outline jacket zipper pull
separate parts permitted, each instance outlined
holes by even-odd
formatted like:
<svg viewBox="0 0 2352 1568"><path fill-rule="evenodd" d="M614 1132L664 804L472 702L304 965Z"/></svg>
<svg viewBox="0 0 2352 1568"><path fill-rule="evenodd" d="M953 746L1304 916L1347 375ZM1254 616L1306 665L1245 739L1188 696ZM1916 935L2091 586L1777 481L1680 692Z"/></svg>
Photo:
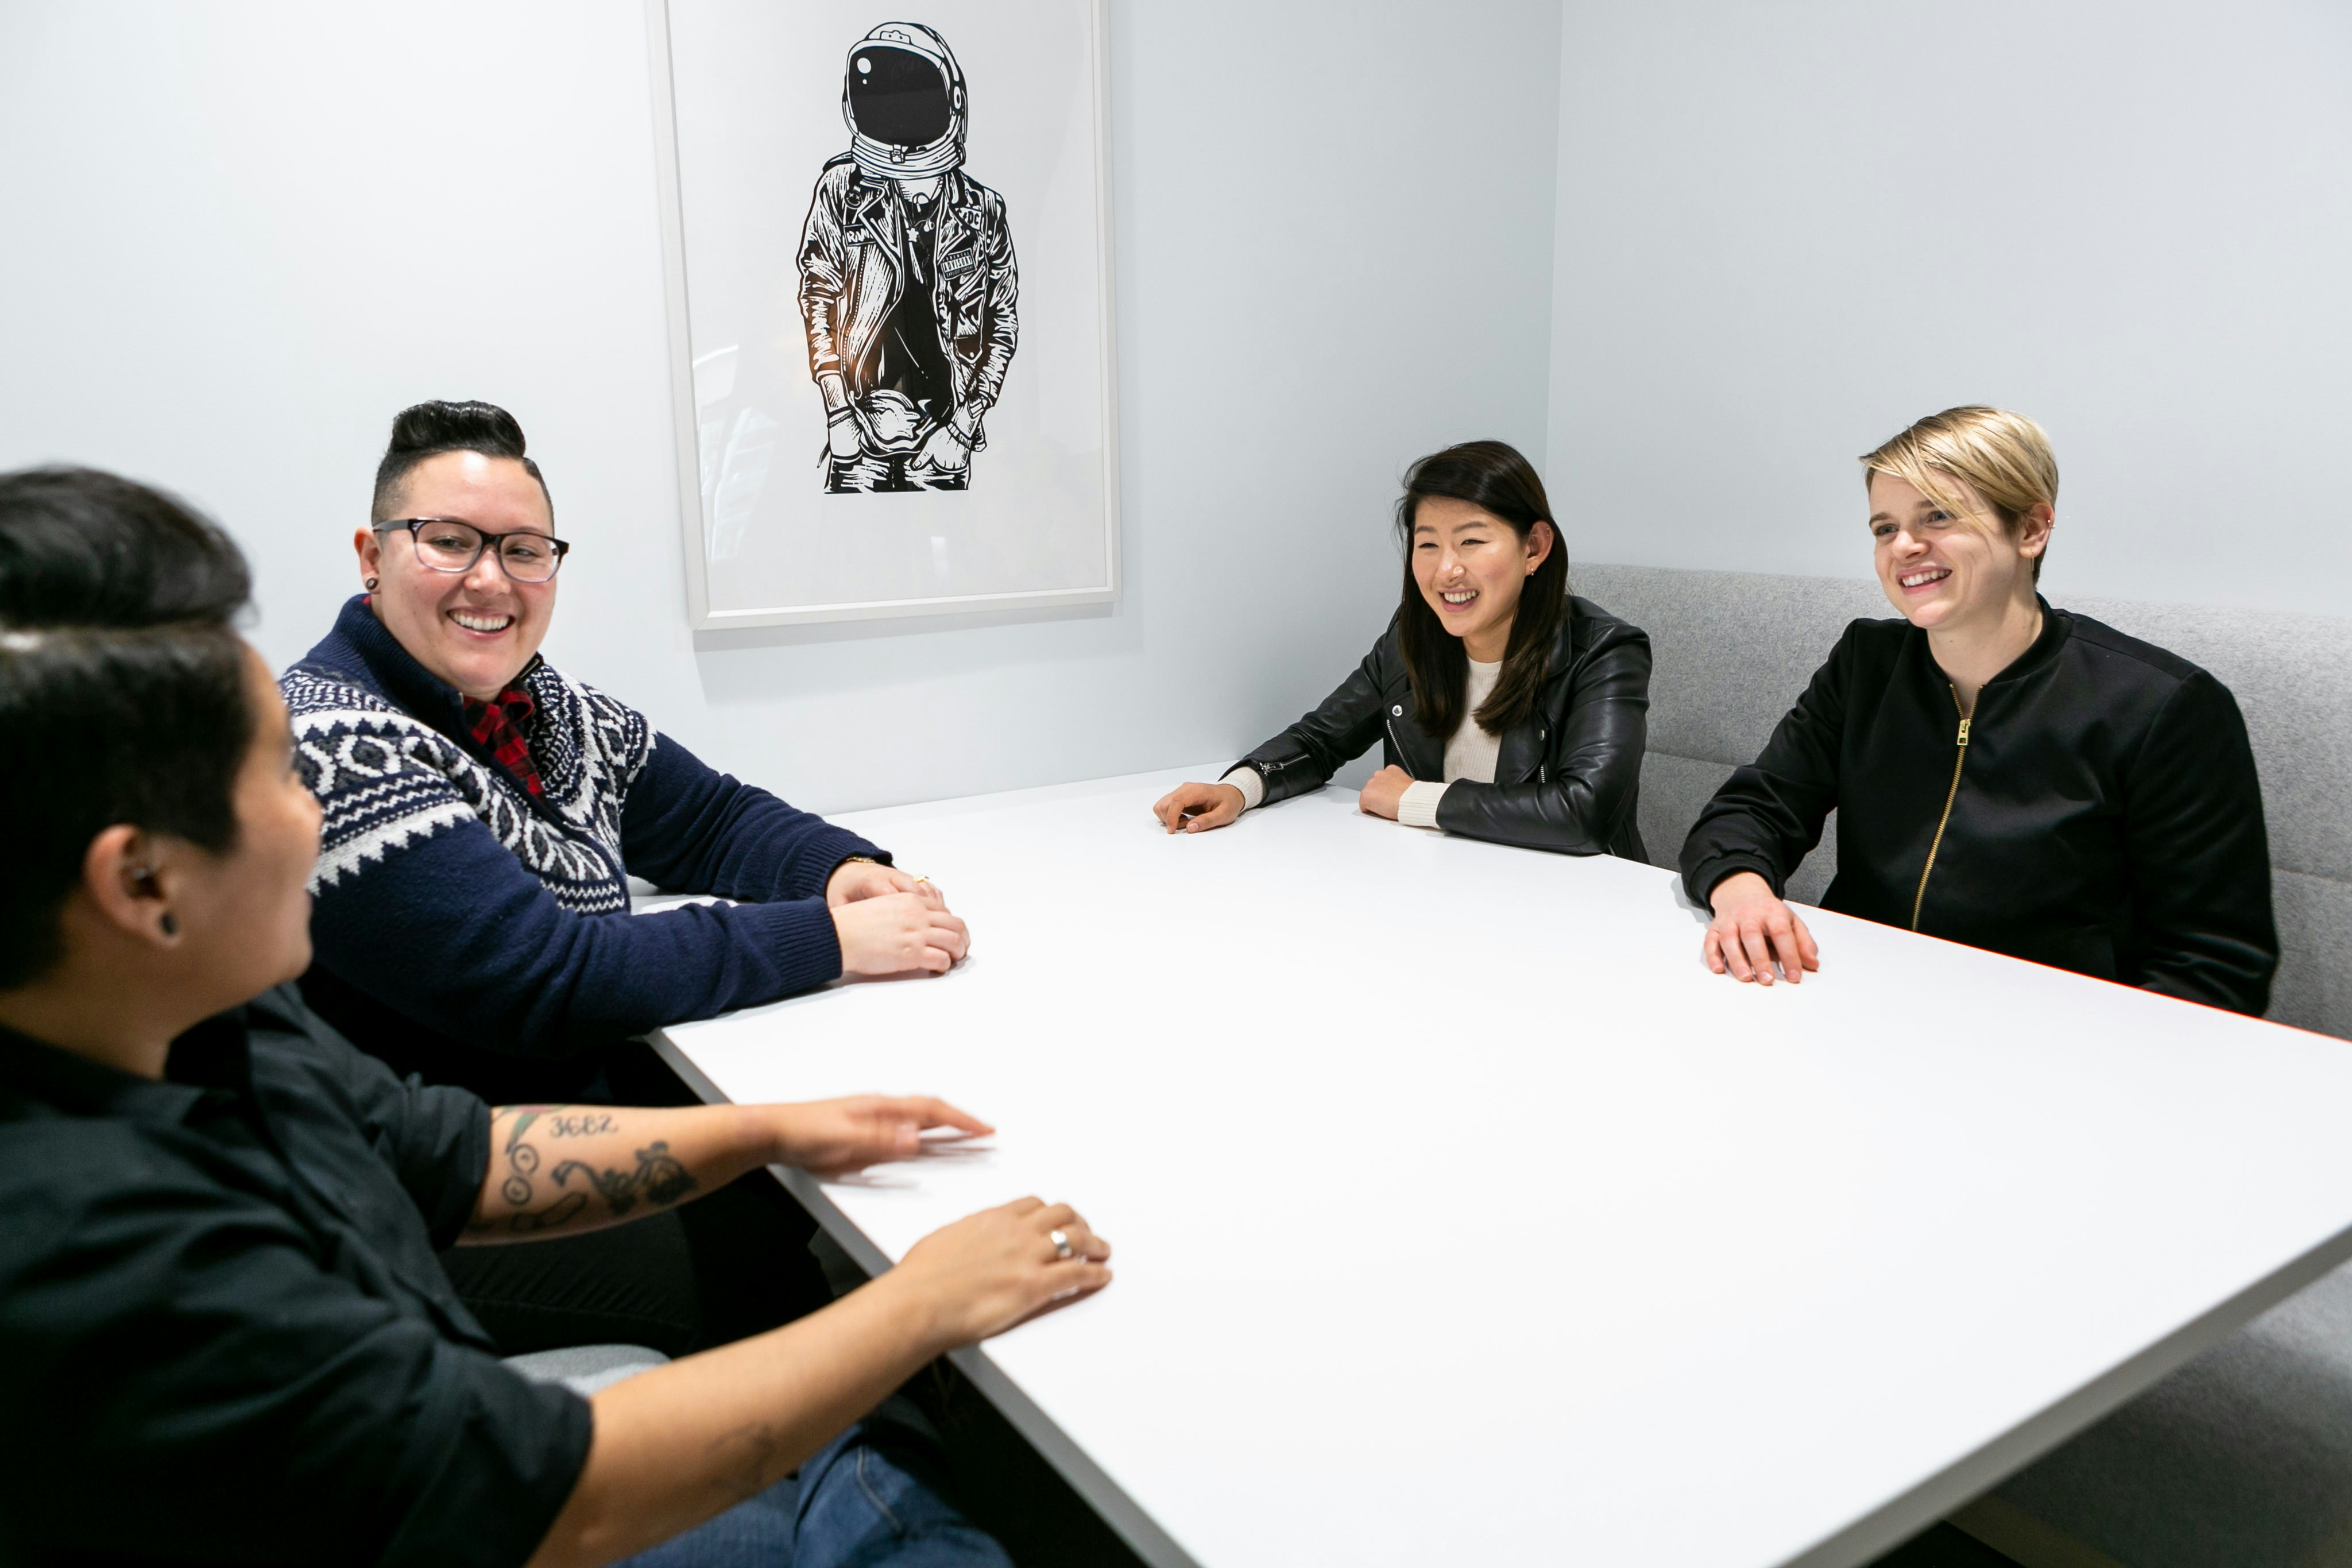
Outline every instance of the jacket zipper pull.
<svg viewBox="0 0 2352 1568"><path fill-rule="evenodd" d="M1936 828L1915 895L1910 929L1918 930L1926 889L1957 799L1957 789L1961 779L1971 725L1971 716L1963 710L1959 716L1954 769L1943 810ZM1958 706L1958 697L1955 689L1954 702Z"/></svg>

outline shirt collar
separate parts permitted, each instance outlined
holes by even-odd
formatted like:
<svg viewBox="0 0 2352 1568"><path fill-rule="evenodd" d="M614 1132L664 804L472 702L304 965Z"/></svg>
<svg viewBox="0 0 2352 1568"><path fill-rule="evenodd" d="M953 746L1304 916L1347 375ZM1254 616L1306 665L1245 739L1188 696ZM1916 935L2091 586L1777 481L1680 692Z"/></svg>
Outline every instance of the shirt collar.
<svg viewBox="0 0 2352 1568"><path fill-rule="evenodd" d="M1987 686L2022 680L2050 664L2071 634L2072 617L2065 612L2055 610L2037 592L2036 601L2043 620L2041 631L2027 650L1987 683Z"/></svg>
<svg viewBox="0 0 2352 1568"><path fill-rule="evenodd" d="M163 1081L152 1080L0 1026L0 1086L72 1115L173 1124L184 1124L210 1090L247 1090L250 1082L248 1040L242 1009L205 1020L173 1041Z"/></svg>
<svg viewBox="0 0 2352 1568"><path fill-rule="evenodd" d="M521 676L487 701L466 696L461 701L470 731L478 740L489 744L490 737L485 730L495 727L489 717L495 712L509 725L520 728L534 716L537 705L534 697L524 685Z"/></svg>
<svg viewBox="0 0 2352 1568"><path fill-rule="evenodd" d="M430 673L407 652L370 607L367 595L354 595L341 607L332 632L303 661L323 665L354 677L397 707L463 746L478 746L462 694ZM528 682L543 662L537 653L511 680L508 689L528 693Z"/></svg>

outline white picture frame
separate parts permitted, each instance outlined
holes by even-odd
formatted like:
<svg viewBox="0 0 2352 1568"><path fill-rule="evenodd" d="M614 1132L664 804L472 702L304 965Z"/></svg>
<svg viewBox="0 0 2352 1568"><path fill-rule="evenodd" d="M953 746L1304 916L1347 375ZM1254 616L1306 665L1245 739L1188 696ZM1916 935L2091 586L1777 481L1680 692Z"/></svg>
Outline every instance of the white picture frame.
<svg viewBox="0 0 2352 1568"><path fill-rule="evenodd" d="M1108 104L1107 0L1045 0L1017 6L971 0L906 6L919 26L876 38L898 11L834 0L647 0L681 537L690 623L696 631L1104 605L1119 597L1118 423ZM824 258L869 231L836 216L818 233L816 204L861 177L860 193L908 215L892 225L898 244L913 245L917 214L939 217L931 326L950 366L911 384L956 390L919 406L956 412L890 425L887 388L853 392L846 413L814 373L812 342L837 319L845 350L859 316L848 287ZM854 132L846 76L868 39L893 59L939 46L956 99L955 156L977 167L968 178L924 182L881 175L875 142ZM973 359L952 289L981 274L980 293L993 299L1017 267L1005 312L987 311L986 346ZM982 246L997 223L1010 248L977 261L950 249L960 216ZM992 367L1002 315L1018 312L1017 340ZM970 405L961 395L993 371L1001 378L993 402ZM819 273L840 286L835 304L809 303ZM928 439L942 428L976 436L970 448ZM779 291L792 296L793 331L780 319ZM951 460L968 450L960 489ZM1091 162L1073 175L1074 149Z"/></svg>

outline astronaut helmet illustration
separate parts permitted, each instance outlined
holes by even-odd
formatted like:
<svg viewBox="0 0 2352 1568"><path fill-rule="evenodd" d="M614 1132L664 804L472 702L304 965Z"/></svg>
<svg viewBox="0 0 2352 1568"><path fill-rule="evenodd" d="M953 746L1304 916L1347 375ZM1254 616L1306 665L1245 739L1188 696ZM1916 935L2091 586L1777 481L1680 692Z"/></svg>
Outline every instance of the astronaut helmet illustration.
<svg viewBox="0 0 2352 1568"><path fill-rule="evenodd" d="M954 56L938 32L918 23L887 22L873 28L850 52L845 66L843 113L852 135L852 154L866 173L886 179L918 179L957 167L963 162L967 103L964 79Z"/></svg>

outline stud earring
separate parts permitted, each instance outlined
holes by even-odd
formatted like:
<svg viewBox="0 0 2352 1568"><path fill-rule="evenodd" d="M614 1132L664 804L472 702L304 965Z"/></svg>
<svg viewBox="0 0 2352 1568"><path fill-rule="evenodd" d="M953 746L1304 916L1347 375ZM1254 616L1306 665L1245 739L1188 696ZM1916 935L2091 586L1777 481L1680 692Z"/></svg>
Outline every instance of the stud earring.
<svg viewBox="0 0 2352 1568"><path fill-rule="evenodd" d="M379 580L374 577L370 577L364 580L364 587L366 591L372 593L377 589Z"/></svg>
<svg viewBox="0 0 2352 1568"><path fill-rule="evenodd" d="M159 926L163 936L173 937L177 936L179 928L174 915L166 910L159 917Z"/></svg>

